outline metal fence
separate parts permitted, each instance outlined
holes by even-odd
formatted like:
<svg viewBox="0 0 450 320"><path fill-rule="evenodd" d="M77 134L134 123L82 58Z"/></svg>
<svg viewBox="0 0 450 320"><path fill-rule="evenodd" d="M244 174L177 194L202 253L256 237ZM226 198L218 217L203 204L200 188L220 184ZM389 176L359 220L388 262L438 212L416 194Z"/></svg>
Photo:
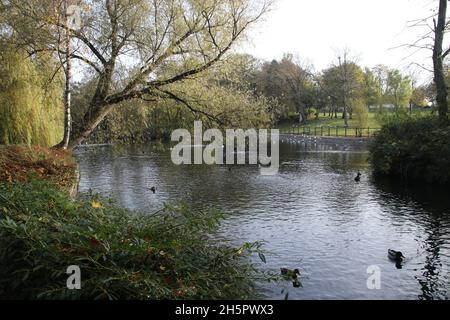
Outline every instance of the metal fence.
<svg viewBox="0 0 450 320"><path fill-rule="evenodd" d="M354 128L342 126L317 126L313 127L309 126L292 126L292 127L280 129L280 133L285 134L316 136L342 137L360 137L369 138L375 136L373 135L381 129L379 128Z"/></svg>

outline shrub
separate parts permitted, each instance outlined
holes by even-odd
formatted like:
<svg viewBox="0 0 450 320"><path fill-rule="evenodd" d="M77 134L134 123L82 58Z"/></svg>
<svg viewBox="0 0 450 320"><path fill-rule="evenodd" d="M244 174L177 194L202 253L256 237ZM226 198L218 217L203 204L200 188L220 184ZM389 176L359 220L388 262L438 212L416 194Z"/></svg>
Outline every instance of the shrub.
<svg viewBox="0 0 450 320"><path fill-rule="evenodd" d="M375 174L398 176L406 180L423 180L432 183L440 183L445 184L450 182L450 127L443 128L439 127L438 120L434 117L429 116L425 117L421 116L416 118L400 117L385 124L372 143L370 148L371 154L370 158Z"/></svg>
<svg viewBox="0 0 450 320"><path fill-rule="evenodd" d="M217 211L193 212L184 206L168 206L159 212L151 214L142 214L128 211L95 196L71 202L67 194L49 182L36 179L26 181L12 183L0 182L0 275L0 298L5 299L218 299L242 299L255 297L254 280L261 275L249 261L247 256L251 252L259 252L260 244L246 244L240 248L234 248L208 240L208 236L217 226L223 215ZM67 267L75 264L81 268L82 290L66 290Z"/></svg>

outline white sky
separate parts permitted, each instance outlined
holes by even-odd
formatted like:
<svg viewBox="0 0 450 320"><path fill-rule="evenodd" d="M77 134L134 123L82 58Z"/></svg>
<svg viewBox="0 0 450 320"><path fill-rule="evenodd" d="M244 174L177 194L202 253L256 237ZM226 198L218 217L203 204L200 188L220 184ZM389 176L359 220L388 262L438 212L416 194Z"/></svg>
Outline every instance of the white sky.
<svg viewBox="0 0 450 320"><path fill-rule="evenodd" d="M360 65L372 67L378 64L383 64L394 67L406 72L411 62L416 62L422 64L431 62L431 53L426 50L407 58L414 50L405 48L391 49L400 45L412 43L427 30L416 28L407 28L407 23L412 20L428 17L432 14L431 9L437 7L439 3L435 0L278 0L274 9L250 34L251 43L243 46L239 51L247 52L259 58L267 60L278 59L286 52L295 54L312 62L317 70L325 69L335 59L337 51L341 50L345 47L350 49L353 56L358 56ZM429 75L425 72L419 76L423 82Z"/></svg>

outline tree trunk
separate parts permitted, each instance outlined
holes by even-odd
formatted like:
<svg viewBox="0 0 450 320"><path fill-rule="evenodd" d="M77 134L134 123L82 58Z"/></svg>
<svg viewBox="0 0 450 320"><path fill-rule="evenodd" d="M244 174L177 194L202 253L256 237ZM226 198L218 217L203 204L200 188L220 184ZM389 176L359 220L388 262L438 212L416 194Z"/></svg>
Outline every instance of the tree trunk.
<svg viewBox="0 0 450 320"><path fill-rule="evenodd" d="M307 119L307 118L304 108L300 107L299 110L299 122L300 124L305 122Z"/></svg>
<svg viewBox="0 0 450 320"><path fill-rule="evenodd" d="M73 136L70 143L68 147L69 149L73 149L84 142L104 119L114 108L116 105L112 104L110 105L98 105L93 107L94 111L93 112L83 126L81 130L77 134Z"/></svg>
<svg viewBox="0 0 450 320"><path fill-rule="evenodd" d="M348 124L348 114L347 107L344 107L343 116L344 121L345 125L345 127L346 127L350 126Z"/></svg>
<svg viewBox="0 0 450 320"><path fill-rule="evenodd" d="M65 38L64 43L65 47L64 52L65 50L65 79L64 102L65 117L64 120L64 134L62 142L56 147L66 149L69 147L72 123L71 114L71 67L72 69L71 60L71 38L69 28L69 17L68 12L67 1L64 1L64 7L63 7L65 18L65 24L66 26L64 30L65 34Z"/></svg>
<svg viewBox="0 0 450 320"><path fill-rule="evenodd" d="M448 96L447 85L445 80L445 76L443 64L444 57L443 52L443 43L446 24L446 20L447 0L440 0L438 19L437 25L435 21L435 39L433 51L434 80L436 86L437 94L436 102L437 101L439 116L440 123L444 126L448 126Z"/></svg>

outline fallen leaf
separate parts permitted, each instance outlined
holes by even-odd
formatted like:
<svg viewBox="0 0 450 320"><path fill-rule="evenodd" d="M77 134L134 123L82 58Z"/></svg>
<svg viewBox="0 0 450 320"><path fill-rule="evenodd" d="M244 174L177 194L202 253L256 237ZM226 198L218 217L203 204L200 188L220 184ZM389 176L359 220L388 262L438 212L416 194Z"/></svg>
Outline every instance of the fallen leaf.
<svg viewBox="0 0 450 320"><path fill-rule="evenodd" d="M99 209L103 208L102 204L99 202L95 200L94 199L91 203L92 208L97 209Z"/></svg>
<svg viewBox="0 0 450 320"><path fill-rule="evenodd" d="M100 241L95 238L91 238L90 241L91 245L95 246L95 247L100 245L101 243Z"/></svg>

